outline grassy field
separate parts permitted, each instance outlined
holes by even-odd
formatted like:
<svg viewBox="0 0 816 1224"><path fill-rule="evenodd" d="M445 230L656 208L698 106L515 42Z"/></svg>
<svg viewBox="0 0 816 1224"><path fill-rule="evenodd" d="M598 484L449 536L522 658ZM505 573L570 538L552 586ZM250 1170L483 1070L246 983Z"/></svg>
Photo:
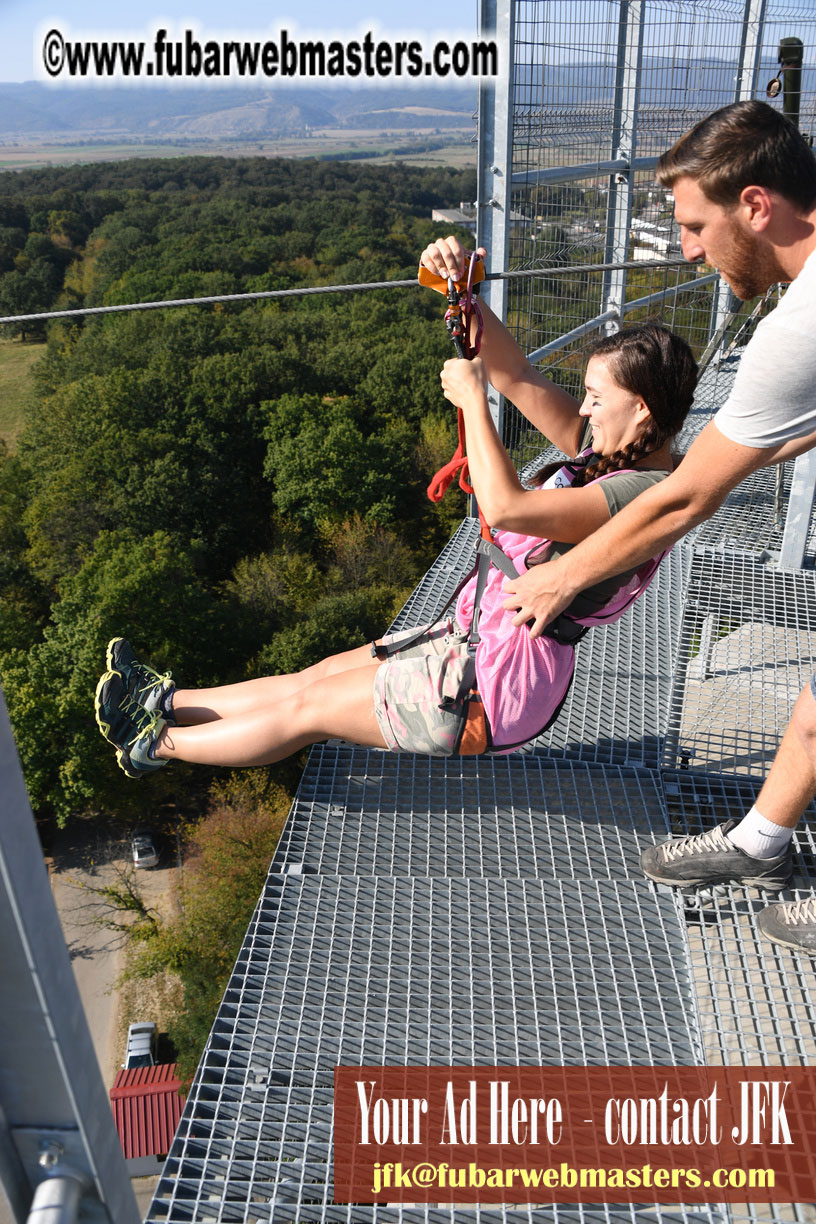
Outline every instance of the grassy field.
<svg viewBox="0 0 816 1224"><path fill-rule="evenodd" d="M173 158L191 156L331 157L346 154L368 154L372 160L398 161L403 160L420 165L452 165L458 168L475 167L476 153L469 128L447 131L418 129L414 132L370 130L317 130L308 137L283 137L278 139L201 141L176 143L141 143L79 144L17 141L0 145L0 171L136 158ZM444 147L427 151L416 150L427 139L446 141Z"/></svg>
<svg viewBox="0 0 816 1224"><path fill-rule="evenodd" d="M25 421L26 413L32 391L31 368L44 351L42 343L22 343L18 340L0 339L0 437L13 449L18 435Z"/></svg>

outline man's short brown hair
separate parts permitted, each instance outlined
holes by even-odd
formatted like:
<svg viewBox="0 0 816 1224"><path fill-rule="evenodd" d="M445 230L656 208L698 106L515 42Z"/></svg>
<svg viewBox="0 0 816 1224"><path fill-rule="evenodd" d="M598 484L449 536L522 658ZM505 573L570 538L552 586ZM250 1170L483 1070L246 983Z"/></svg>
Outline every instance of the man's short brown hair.
<svg viewBox="0 0 816 1224"><path fill-rule="evenodd" d="M702 120L662 155L658 163L657 178L662 185L670 187L681 177L693 178L711 201L726 207L735 206L743 189L748 186L761 186L774 190L804 211L810 211L816 204L816 158L798 129L780 112L763 102L743 101L724 107Z"/></svg>

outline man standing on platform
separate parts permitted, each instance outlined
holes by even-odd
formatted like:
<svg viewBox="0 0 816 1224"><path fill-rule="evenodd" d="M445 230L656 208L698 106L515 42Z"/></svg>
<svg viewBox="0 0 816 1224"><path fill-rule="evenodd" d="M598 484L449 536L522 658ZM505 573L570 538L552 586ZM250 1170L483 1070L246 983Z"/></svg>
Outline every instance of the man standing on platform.
<svg viewBox="0 0 816 1224"><path fill-rule="evenodd" d="M677 469L559 560L532 568L506 584L506 608L517 611L514 623L534 622L530 632L537 634L585 588L638 565L668 547L715 512L733 488L757 469L793 458L816 446L816 158L794 125L766 103L753 101L730 104L700 122L659 159L657 179L672 190L684 257L714 265L740 300L752 299L778 282L791 282L780 304L758 326L743 355L730 397L698 437ZM646 875L658 882L684 886L733 882L779 890L792 875L792 832L816 792L816 675L800 696L774 762L755 805L740 821L732 820L707 833L676 839L645 850L641 859ZM778 942L816 956L816 896L799 902L769 906L758 916L762 933Z"/></svg>

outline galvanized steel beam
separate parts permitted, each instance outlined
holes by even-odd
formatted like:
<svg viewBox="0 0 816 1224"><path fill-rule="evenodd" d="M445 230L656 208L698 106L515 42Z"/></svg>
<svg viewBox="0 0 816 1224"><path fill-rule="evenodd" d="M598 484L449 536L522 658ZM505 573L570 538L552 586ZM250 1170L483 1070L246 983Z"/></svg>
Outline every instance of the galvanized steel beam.
<svg viewBox="0 0 816 1224"><path fill-rule="evenodd" d="M634 176L631 161L635 151L644 27L644 0L620 0L613 125L611 144L612 157L629 163L629 168L610 174L609 185L605 262L625 263L627 259L631 225ZM622 268L605 274L602 292L602 313L611 309L617 313L617 323L606 323L607 332L619 330L626 293L626 270Z"/></svg>

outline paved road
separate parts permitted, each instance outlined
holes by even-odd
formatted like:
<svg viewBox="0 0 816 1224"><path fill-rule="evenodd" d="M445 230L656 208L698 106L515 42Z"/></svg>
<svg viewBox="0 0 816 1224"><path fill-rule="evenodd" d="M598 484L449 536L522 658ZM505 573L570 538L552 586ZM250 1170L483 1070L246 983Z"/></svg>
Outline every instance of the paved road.
<svg viewBox="0 0 816 1224"><path fill-rule="evenodd" d="M100 910L93 895L80 886L101 887L117 882L114 862L107 861L87 835L73 833L61 835L55 847L54 866L51 875L52 887L72 965L105 1085L109 1090L121 1062L121 1052L116 1048L117 1002L113 987L123 967L123 937L101 928L94 921Z"/></svg>
<svg viewBox="0 0 816 1224"><path fill-rule="evenodd" d="M129 869L129 841L100 838L97 831L80 827L60 835L55 843L51 876L52 888L78 987L106 1088L110 1089L125 1055L118 1023L118 1001L115 984L124 967L124 937L100 926L99 919L103 912L100 901L91 890L121 883L123 870ZM157 869L138 871L136 881L146 904L159 907L165 903L175 871L166 853ZM154 1018L145 1014L141 1019Z"/></svg>
<svg viewBox="0 0 816 1224"><path fill-rule="evenodd" d="M58 836L55 844L51 877L52 889L105 1087L110 1090L124 1057L115 984L124 966L124 942L122 936L99 926L99 903L90 889L116 884L128 863L129 845L126 839L118 843L109 839L100 839L97 831L80 826ZM138 872L138 883L145 901L152 905L160 905L166 900L175 871L166 854L158 868ZM143 1218L151 1199L157 1178L138 1178L131 1183ZM0 1224L6 1224L5 1205L0 1198Z"/></svg>

